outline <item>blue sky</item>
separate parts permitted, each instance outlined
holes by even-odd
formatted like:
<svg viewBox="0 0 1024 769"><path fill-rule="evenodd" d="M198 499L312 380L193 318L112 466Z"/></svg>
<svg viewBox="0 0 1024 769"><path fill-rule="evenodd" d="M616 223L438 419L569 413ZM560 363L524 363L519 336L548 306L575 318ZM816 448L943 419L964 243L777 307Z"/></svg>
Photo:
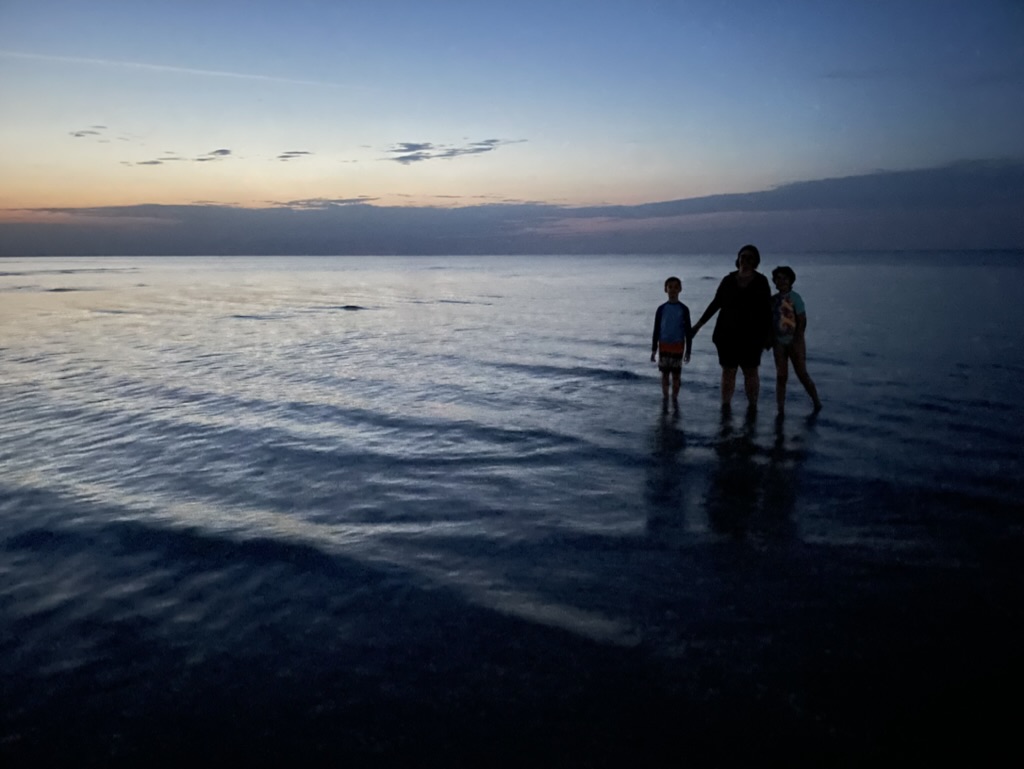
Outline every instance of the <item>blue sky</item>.
<svg viewBox="0 0 1024 769"><path fill-rule="evenodd" d="M687 233L743 238L761 212L735 211L736 194L764 192L799 182L867 176L884 182L897 173L949 168L962 180L965 162L986 161L974 170L992 176L992 163L1009 164L999 183L1016 184L1024 147L1024 4L1017 0L958 0L695 2L534 2L266 1L144 2L4 0L0 4L0 143L0 233L28 252L50 252L76 228L105 233L95 248L157 220L152 239L199 214L264 212L260 227L271 228L279 209L338 217L338 207L373 207L389 227L402 228L443 207L447 222L501 221L507 236L519 213L520 236L556 233L550 248L569 248L568 236L585 232L587 245L643 248L624 234L658 230L665 245L666 218L646 225L624 209L667 201L719 199L723 210L673 215L683 251ZM949 235L979 247L1024 246L1013 218L1024 218L1009 192L981 213L993 236L976 244L960 230ZM841 221L835 201L824 201L819 224ZM862 207L845 220L852 233L865 225ZM789 220L804 227L815 219L803 206ZM930 221L947 221L949 212L932 207ZM578 214L599 206L602 216Z"/></svg>

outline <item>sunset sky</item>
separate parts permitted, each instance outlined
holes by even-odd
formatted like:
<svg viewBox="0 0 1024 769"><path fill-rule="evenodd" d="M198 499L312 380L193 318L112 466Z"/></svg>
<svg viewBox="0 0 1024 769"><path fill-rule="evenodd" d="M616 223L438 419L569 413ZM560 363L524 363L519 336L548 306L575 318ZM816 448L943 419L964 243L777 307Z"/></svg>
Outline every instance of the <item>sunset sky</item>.
<svg viewBox="0 0 1024 769"><path fill-rule="evenodd" d="M376 0L231 1L0 0L0 237L11 242L0 253L49 253L64 249L62 238L76 232L105 232L116 241L97 241L89 248L129 248L123 234L159 219L152 242L199 213L238 216L299 214L345 216L367 208L381 227L413 227L407 207L436 218L440 208L461 211L450 237L499 211L508 249L527 244L520 236L586 234L589 243L634 232L724 232L760 212L734 205L740 193L766 194L796 183L864 177L873 184L937 169L973 170L970 184L998 174L996 202L970 201L996 230L991 247L1024 246L1024 232L1014 225L1024 151L1024 4L1018 0L769 0L468 2ZM690 207L657 214L654 225L637 205L690 200ZM841 217L843 196L821 202L821 227ZM288 240L275 222L263 217L257 227L288 251ZM153 252L207 248L171 238ZM786 220L807 228L806 201ZM335 229L327 228L320 244L328 252ZM251 240L226 249L260 251ZM933 221L949 220L946 210L932 209ZM417 250L410 242L383 250Z"/></svg>

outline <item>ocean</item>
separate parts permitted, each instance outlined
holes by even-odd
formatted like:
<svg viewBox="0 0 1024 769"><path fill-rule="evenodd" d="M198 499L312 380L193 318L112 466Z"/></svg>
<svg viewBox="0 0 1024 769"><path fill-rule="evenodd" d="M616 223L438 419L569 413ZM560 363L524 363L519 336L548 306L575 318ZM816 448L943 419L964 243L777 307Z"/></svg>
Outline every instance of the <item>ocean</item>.
<svg viewBox="0 0 1024 769"><path fill-rule="evenodd" d="M818 415L791 374L785 419L776 420L772 356L762 362L760 409L747 415L740 385L731 414L719 409L719 371L709 326L696 337L677 406L663 402L657 368L649 360L653 316L669 274L682 278L682 298L696 320L733 264L729 253L673 256L82 258L0 259L0 753L4 765L181 765L229 758L257 765L432 766L857 766L884 759L918 766L954 756L975 761L1024 752L1012 736L1024 670L1024 458L1020 428L1024 369L1024 254L952 253L765 255L761 271L789 263L808 310L808 366L825 406Z"/></svg>

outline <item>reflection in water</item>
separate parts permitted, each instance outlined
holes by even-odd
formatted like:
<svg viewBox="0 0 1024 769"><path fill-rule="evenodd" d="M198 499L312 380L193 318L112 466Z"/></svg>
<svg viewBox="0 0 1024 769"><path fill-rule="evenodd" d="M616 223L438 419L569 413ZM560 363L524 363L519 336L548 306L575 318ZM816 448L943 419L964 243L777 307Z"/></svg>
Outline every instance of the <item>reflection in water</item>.
<svg viewBox="0 0 1024 769"><path fill-rule="evenodd" d="M662 536L671 530L677 530L686 523L686 501L685 466L682 460L686 446L685 434L682 428L678 409L664 409L654 429L652 439L652 457L645 495L650 509L647 523L649 531Z"/></svg>
<svg viewBox="0 0 1024 769"><path fill-rule="evenodd" d="M718 462L712 470L706 500L708 520L713 531L737 539L754 538L765 541L789 539L795 535L795 525L792 518L796 497L799 464L805 454L804 450L788 448L782 420L776 420L773 445L767 449L758 445L756 419L750 414L739 429L734 428L730 412L724 411L722 417L721 428L715 449Z"/></svg>

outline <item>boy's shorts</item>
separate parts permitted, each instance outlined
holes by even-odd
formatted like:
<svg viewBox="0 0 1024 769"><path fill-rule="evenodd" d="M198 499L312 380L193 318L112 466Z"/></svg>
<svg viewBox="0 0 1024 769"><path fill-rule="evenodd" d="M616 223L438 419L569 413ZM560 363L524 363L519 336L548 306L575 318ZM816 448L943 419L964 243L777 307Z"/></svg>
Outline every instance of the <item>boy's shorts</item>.
<svg viewBox="0 0 1024 769"><path fill-rule="evenodd" d="M659 343L659 356L658 367L661 372L678 372L682 370L683 354L683 343Z"/></svg>

